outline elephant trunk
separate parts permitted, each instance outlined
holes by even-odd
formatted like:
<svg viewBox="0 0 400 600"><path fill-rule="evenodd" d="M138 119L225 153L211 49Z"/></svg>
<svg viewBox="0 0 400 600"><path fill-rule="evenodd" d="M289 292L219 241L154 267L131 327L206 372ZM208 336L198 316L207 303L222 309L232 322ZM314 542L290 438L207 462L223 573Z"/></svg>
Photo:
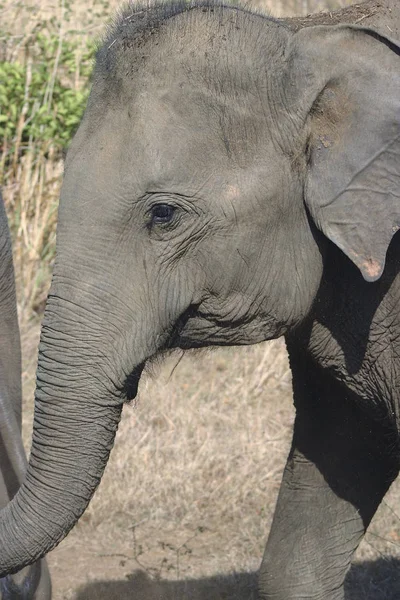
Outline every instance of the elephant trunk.
<svg viewBox="0 0 400 600"><path fill-rule="evenodd" d="M0 513L0 576L15 572L46 554L69 532L84 511L99 483L106 465L120 419L126 381L123 375L109 369L112 362L93 345L99 343L97 322L91 327L76 324L73 302L63 301L64 311L63 317L59 319L61 311L59 300L50 299L47 304L39 351L33 439L29 463L25 481L13 499ZM133 395L136 391L140 368L137 369ZM132 376L129 382L132 390Z"/></svg>

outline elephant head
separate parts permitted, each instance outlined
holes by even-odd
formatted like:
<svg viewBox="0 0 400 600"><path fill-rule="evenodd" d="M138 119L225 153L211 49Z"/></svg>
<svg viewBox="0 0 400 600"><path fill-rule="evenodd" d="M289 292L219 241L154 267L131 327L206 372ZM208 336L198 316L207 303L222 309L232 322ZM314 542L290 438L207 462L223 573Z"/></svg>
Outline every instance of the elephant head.
<svg viewBox="0 0 400 600"><path fill-rule="evenodd" d="M399 178L400 59L397 45L373 31L350 26L314 27L294 33L280 23L232 6L159 5L125 12L110 29L97 57L92 89L85 115L68 153L60 202L56 262L44 319L39 352L33 442L26 481L14 499L0 514L0 574L15 570L45 554L67 534L84 511L101 478L114 439L123 403L134 397L145 362L166 349L254 343L281 336L309 317L326 265L326 252L333 241L359 269L354 276L373 281L381 275L390 238L400 225Z"/></svg>

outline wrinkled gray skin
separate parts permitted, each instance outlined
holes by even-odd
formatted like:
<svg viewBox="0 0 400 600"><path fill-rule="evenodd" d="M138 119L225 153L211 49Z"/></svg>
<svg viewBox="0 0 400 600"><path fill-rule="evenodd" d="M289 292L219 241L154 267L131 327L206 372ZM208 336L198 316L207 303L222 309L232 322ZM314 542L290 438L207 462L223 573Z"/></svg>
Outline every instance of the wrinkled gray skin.
<svg viewBox="0 0 400 600"><path fill-rule="evenodd" d="M98 56L92 91L85 116L68 153L60 204L56 263L42 331L38 369L33 445L26 481L14 499L0 514L0 572L12 571L44 554L65 536L83 512L101 478L114 439L123 403L134 396L144 363L166 348L250 344L285 335L290 356L296 411L293 441L260 574L260 597L277 600L343 600L343 582L353 554L381 500L399 470L400 306L400 238L394 235L400 225L400 57L395 38L399 36L400 14L398 3L382 0L325 19L330 23L358 22L360 26L317 26L312 20L277 22L239 8L203 7L130 7L110 31Z"/></svg>
<svg viewBox="0 0 400 600"><path fill-rule="evenodd" d="M27 463L21 437L21 405L22 399L20 341L16 303L11 243L5 210L0 191L0 357L0 508L6 506L17 491L24 478ZM17 573L0 579L0 600L51 600L51 584L48 570L45 560L39 560L29 567L24 568Z"/></svg>

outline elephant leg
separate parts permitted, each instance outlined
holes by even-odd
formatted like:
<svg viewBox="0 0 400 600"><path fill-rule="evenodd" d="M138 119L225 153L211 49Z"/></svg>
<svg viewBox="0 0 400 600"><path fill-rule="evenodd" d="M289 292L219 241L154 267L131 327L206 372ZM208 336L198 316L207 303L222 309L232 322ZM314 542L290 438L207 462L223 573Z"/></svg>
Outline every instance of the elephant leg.
<svg viewBox="0 0 400 600"><path fill-rule="evenodd" d="M0 508L6 505L16 493L24 477L26 466L26 459L21 437L20 422L21 393L19 386L19 369L17 372L15 385L6 385L6 379L2 372L2 368L5 362L0 343ZM0 579L0 600L51 600L51 582L48 568L44 558L14 574ZM14 339L13 344L19 343L19 339ZM7 372L10 378L11 366Z"/></svg>
<svg viewBox="0 0 400 600"><path fill-rule="evenodd" d="M23 569L14 575L10 575L0 579L0 600L51 600L51 583L50 574L47 565L46 560L43 559L36 562L32 565Z"/></svg>
<svg viewBox="0 0 400 600"><path fill-rule="evenodd" d="M5 379L2 375L0 366L0 390L0 508L7 504L17 491L24 476L26 465L26 459L21 437L19 416L20 412L20 390L15 386L18 393L13 392L13 387L5 385ZM48 568L44 558L14 574L0 578L0 600L51 600L51 582ZM4 359L0 350L0 364L4 365ZM9 388L11 393L6 393Z"/></svg>
<svg viewBox="0 0 400 600"><path fill-rule="evenodd" d="M0 509L6 506L15 495L24 479L27 463L21 436L21 420L22 404L20 338L18 325L11 243L4 207L0 193ZM0 578L0 600L51 600L51 585L49 571L45 560L43 559L13 575Z"/></svg>
<svg viewBox="0 0 400 600"><path fill-rule="evenodd" d="M296 415L292 446L284 473L271 531L260 570L259 583L261 598L273 600L344 600L344 580L353 555L386 491L399 472L397 432L381 419L376 419L366 411L361 399L351 394L339 383L303 358L297 362L291 355Z"/></svg>

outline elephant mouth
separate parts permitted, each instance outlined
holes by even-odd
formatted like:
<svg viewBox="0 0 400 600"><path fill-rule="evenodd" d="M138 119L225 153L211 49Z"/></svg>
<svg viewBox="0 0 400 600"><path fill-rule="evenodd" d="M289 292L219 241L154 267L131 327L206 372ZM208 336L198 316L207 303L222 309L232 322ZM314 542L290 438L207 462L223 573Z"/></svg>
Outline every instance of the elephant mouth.
<svg viewBox="0 0 400 600"><path fill-rule="evenodd" d="M165 345L162 351L167 351L172 349L181 348L183 349L182 343L185 336L185 332L187 325L189 321L197 316L199 307L199 304L191 304L178 319L173 326L169 336L168 341ZM186 349L190 348L190 345L184 348Z"/></svg>
<svg viewBox="0 0 400 600"><path fill-rule="evenodd" d="M126 397L127 403L135 399L137 395L140 378L145 366L146 361L144 361L137 366L136 366L128 376L125 381L122 391L123 396Z"/></svg>
<svg viewBox="0 0 400 600"><path fill-rule="evenodd" d="M133 369L126 379L122 388L121 393L125 397L127 402L134 400L137 396L139 383L140 378L147 363L151 363L153 359L170 351L181 347L182 335L189 320L193 318L197 313L198 305L191 305L177 320L172 326L170 331L161 347L157 349L155 353L147 358L135 367Z"/></svg>

